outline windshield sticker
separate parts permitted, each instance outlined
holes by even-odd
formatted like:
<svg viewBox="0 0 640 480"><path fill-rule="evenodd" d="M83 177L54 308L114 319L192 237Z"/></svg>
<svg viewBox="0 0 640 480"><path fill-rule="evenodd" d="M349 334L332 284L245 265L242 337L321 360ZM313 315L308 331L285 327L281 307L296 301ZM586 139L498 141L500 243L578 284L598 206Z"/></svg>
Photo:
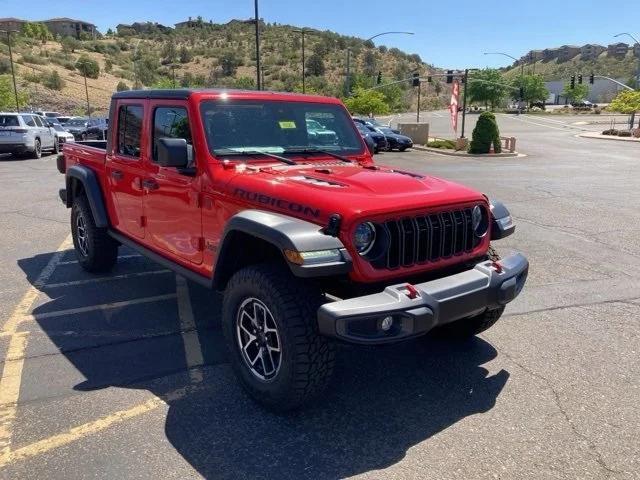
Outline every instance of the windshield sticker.
<svg viewBox="0 0 640 480"><path fill-rule="evenodd" d="M281 129L296 129L296 123L293 121L279 121L279 125Z"/></svg>

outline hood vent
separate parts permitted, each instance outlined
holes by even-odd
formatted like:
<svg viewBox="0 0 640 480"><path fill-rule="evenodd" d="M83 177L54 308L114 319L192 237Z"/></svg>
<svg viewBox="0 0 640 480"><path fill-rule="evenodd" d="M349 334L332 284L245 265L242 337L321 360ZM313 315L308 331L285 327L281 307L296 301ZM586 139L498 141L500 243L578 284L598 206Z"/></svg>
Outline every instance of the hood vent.
<svg viewBox="0 0 640 480"><path fill-rule="evenodd" d="M413 178L420 179L424 179L425 177L421 175L403 171L397 170L392 170L393 173L395 173L412 177Z"/></svg>
<svg viewBox="0 0 640 480"><path fill-rule="evenodd" d="M344 187L344 185L335 182L327 181L329 180L320 179L308 176L295 176L289 178L292 180L297 181L313 185L326 187L330 187L337 188Z"/></svg>

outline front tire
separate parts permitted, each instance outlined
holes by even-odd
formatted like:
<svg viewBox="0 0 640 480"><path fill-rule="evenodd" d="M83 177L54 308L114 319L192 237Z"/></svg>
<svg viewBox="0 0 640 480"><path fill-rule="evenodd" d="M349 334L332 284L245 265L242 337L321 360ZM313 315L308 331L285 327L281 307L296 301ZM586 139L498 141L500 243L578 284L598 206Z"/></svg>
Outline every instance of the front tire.
<svg viewBox="0 0 640 480"><path fill-rule="evenodd" d="M79 264L87 271L96 273L110 271L117 261L118 249L118 244L114 239L109 236L106 228L100 228L96 227L90 207L86 198L84 195L79 195L74 200L71 212L71 227L74 247Z"/></svg>
<svg viewBox="0 0 640 480"><path fill-rule="evenodd" d="M322 302L322 296L318 290L294 278L284 266L273 263L245 267L234 274L227 286L223 300L222 325L226 343L231 357L231 364L243 388L255 401L274 411L287 411L297 408L323 391L329 383L332 374L334 361L334 347L328 339L318 334L316 320L317 310Z"/></svg>
<svg viewBox="0 0 640 480"><path fill-rule="evenodd" d="M54 141L53 153L56 154L60 153L60 145L59 138L56 137Z"/></svg>
<svg viewBox="0 0 640 480"><path fill-rule="evenodd" d="M42 152L41 143L39 139L35 139L34 144L34 149L31 155L33 159L40 159L42 155Z"/></svg>

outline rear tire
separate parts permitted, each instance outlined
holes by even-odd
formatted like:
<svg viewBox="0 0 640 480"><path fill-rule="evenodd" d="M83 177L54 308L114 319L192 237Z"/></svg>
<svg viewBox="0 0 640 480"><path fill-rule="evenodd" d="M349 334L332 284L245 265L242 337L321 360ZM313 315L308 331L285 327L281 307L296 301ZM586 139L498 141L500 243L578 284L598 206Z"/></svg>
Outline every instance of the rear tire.
<svg viewBox="0 0 640 480"><path fill-rule="evenodd" d="M96 273L110 271L117 261L118 249L118 244L114 239L109 236L106 228L100 228L96 227L95 223L88 201L84 195L79 195L74 199L71 211L71 227L74 247L79 264L87 271Z"/></svg>
<svg viewBox="0 0 640 480"><path fill-rule="evenodd" d="M266 263L247 267L236 272L230 280L224 294L222 313L222 325L226 343L231 357L231 364L243 388L256 401L272 411L288 411L299 407L323 391L331 379L334 363L334 346L328 339L319 335L317 329L317 310L322 302L322 296L317 289L293 277L286 267L276 263Z"/></svg>
<svg viewBox="0 0 640 480"><path fill-rule="evenodd" d="M32 153L31 152L31 157L34 159L40 159L42 155L42 152L41 143L39 139L35 139L34 144L34 149Z"/></svg>

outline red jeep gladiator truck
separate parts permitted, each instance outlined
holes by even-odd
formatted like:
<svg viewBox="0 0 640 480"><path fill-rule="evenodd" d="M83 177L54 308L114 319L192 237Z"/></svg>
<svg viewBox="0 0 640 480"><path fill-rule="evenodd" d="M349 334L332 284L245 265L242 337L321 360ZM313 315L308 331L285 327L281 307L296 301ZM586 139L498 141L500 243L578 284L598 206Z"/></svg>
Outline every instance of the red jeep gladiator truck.
<svg viewBox="0 0 640 480"><path fill-rule="evenodd" d="M91 272L106 272L116 263L119 245L126 245L190 280L223 292L222 326L233 369L250 397L272 409L287 410L301 405L326 387L332 374L336 342L377 345L411 339L437 328L447 335L472 336L490 328L525 285L529 265L522 253L499 258L489 243L512 234L515 227L506 207L471 188L430 176L376 165L345 107L337 98L258 91L177 89L118 92L112 97L108 135L105 142L81 142L65 145L57 166L67 181L59 196L71 212L71 231L80 266ZM334 135L315 136L319 124Z"/></svg>

